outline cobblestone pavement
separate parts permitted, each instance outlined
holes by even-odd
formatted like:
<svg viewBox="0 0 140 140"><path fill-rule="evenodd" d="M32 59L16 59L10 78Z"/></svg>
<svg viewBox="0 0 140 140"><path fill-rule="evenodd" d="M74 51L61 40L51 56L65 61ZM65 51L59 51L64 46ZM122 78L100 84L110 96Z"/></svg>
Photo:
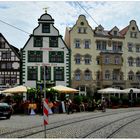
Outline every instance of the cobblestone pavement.
<svg viewBox="0 0 140 140"><path fill-rule="evenodd" d="M14 115L8 120L0 119L0 134L6 132L24 128L33 126L40 125L43 123L43 116L39 115L32 115L34 116L28 115ZM92 125L90 121L86 121L78 124L79 125L69 125L69 129L68 126L67 126L60 128L57 129L51 132L46 136L49 138L53 138L53 133L57 134L55 137L55 138L59 138L61 135L63 139L64 138L69 138L67 137L73 138L70 136L74 133L75 133L74 139L75 137L76 139L76 134L80 133L82 133L82 126L86 125L87 126L87 130L86 127L85 126L84 131L88 131L88 130L94 128L92 127L96 127L97 122L98 124L98 125L109 120L113 119L114 118L104 117L104 121L100 119L97 119ZM114 138L140 138L140 130L139 128L140 124L140 120L139 120L131 124L129 124L125 129L125 127L117 134L119 135L114 135ZM64 120L68 120L80 117L83 117L91 115L96 116L103 114L105 114L100 111L96 111L92 112L85 112L70 114L71 115L63 114L58 114L50 115L49 118L49 123L58 122ZM117 109L113 110L108 108L106 113L117 112L119 112L125 110L125 111L128 110L134 111L132 110L139 110L140 112L140 108L130 108L126 109ZM44 137L44 133L40 133L30 137L33 138L42 138ZM116 117L119 117L119 115L116 115ZM78 132L76 133L75 132L76 130ZM58 137L57 136L58 134Z"/></svg>

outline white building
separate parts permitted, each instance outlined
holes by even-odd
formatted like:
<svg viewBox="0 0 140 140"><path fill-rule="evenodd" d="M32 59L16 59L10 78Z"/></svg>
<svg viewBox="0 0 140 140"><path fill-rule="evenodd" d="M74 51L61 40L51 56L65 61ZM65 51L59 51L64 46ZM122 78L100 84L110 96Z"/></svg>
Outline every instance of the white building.
<svg viewBox="0 0 140 140"><path fill-rule="evenodd" d="M9 44L9 43L1 33L0 34L0 90L4 90L4 89L17 85L21 84L20 83L20 59L19 50L15 47Z"/></svg>
<svg viewBox="0 0 140 140"><path fill-rule="evenodd" d="M30 87L36 87L38 82L39 82L43 81L44 77L44 65L45 67L45 77L47 82L51 81L55 82L55 85L60 85L69 86L70 82L70 60L69 62L70 57L70 53L68 48L63 40L61 35L59 33L58 29L54 27L54 18L53 20L50 14L44 13L38 20L38 26L33 30L33 34L31 34L23 49L22 50L22 84L23 84Z"/></svg>

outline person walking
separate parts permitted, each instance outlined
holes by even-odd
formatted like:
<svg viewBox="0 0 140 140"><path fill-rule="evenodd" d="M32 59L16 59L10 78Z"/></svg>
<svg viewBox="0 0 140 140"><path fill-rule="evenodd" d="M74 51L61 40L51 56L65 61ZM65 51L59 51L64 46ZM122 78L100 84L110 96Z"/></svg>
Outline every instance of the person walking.
<svg viewBox="0 0 140 140"><path fill-rule="evenodd" d="M102 108L102 112L106 112L106 101L104 97L102 97L101 104Z"/></svg>
<svg viewBox="0 0 140 140"><path fill-rule="evenodd" d="M67 109L66 110L68 115L70 112L73 113L72 107L72 103L71 99L67 99L69 100L66 100L66 107Z"/></svg>

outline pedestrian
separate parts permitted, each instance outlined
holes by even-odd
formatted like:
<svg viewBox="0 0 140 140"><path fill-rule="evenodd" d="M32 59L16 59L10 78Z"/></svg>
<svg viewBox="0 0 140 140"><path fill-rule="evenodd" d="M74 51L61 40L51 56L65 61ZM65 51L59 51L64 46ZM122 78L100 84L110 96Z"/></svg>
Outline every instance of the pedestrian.
<svg viewBox="0 0 140 140"><path fill-rule="evenodd" d="M68 115L70 112L73 113L72 104L72 100L71 99L67 99L66 102L66 110Z"/></svg>
<svg viewBox="0 0 140 140"><path fill-rule="evenodd" d="M106 101L104 97L103 96L101 102L102 112L106 112Z"/></svg>
<svg viewBox="0 0 140 140"><path fill-rule="evenodd" d="M97 100L93 99L93 110L97 109L96 108L96 101Z"/></svg>

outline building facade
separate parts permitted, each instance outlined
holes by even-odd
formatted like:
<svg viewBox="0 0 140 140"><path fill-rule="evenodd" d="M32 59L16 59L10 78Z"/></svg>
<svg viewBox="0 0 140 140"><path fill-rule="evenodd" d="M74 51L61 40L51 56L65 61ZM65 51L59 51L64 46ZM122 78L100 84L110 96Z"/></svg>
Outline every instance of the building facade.
<svg viewBox="0 0 140 140"><path fill-rule="evenodd" d="M9 44L9 43L1 33L0 34L0 90L3 90L7 88L12 87L16 85L19 85L20 83L20 75L21 71L20 66L20 57L19 50L15 47Z"/></svg>
<svg viewBox="0 0 140 140"><path fill-rule="evenodd" d="M81 92L86 94L89 91L93 93L98 89L109 87L113 87L122 89L132 87L140 87L140 60L139 56L140 46L140 36L138 27L136 21L132 20L129 25L120 31L116 26L110 30L106 30L100 25L94 29L92 29L84 15L80 15L75 25L71 28L66 28L65 38L66 44L70 47L71 51L71 79L72 87L79 89Z"/></svg>
<svg viewBox="0 0 140 140"><path fill-rule="evenodd" d="M38 26L33 30L33 34L31 34L23 49L22 50L22 84L26 85L30 87L37 87L37 83L42 82L45 78L47 82L51 82L49 81L55 82L55 85L60 85L69 86L70 84L70 78L69 80L70 74L70 51L59 33L58 28L57 30L54 26L54 18L53 20L50 14L44 13L38 20ZM45 72L45 77L44 74L44 70Z"/></svg>
<svg viewBox="0 0 140 140"><path fill-rule="evenodd" d="M126 87L131 87L140 88L140 33L139 29L135 20L131 20L128 26L121 30L120 33L124 36L125 40L124 38L123 53L124 51L123 56L124 60L123 67L123 71L125 74L124 80L126 81Z"/></svg>
<svg viewBox="0 0 140 140"><path fill-rule="evenodd" d="M70 47L71 51L71 86L74 88L78 89L80 92L80 94L85 94L89 88L91 88L95 85L95 81L94 74L96 70L96 68L94 68L94 63L95 55L93 55L93 52L95 52L95 48L94 43L95 41L93 37L94 33L92 29L88 23L85 16L84 15L80 15L75 25L71 28L67 28L66 31L65 40L67 45Z"/></svg>

